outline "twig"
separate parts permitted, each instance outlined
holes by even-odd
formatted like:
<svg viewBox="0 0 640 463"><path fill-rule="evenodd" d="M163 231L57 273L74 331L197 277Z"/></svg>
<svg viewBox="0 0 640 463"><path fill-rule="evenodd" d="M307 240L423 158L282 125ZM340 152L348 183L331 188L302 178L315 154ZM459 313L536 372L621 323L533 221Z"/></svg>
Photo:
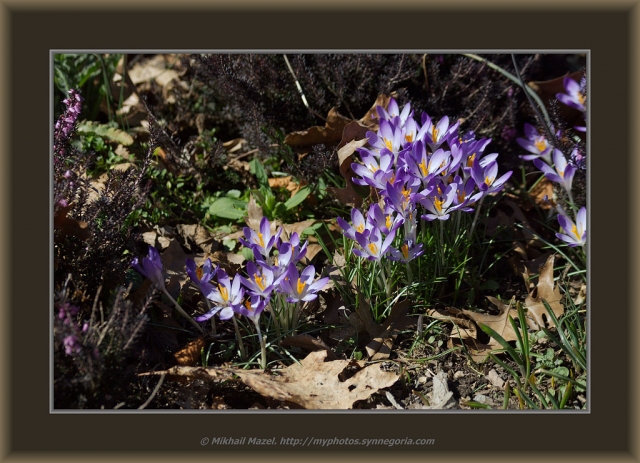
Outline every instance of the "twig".
<svg viewBox="0 0 640 463"><path fill-rule="evenodd" d="M290 72L294 78L297 89L301 96L302 101L306 108L313 114L321 119L326 122L325 118L315 112L309 105L303 91L301 86L293 69L286 55L287 54L283 54L284 59Z"/></svg>
<svg viewBox="0 0 640 463"><path fill-rule="evenodd" d="M426 68L426 60L427 54L424 54L422 58L422 67L424 75L425 83L425 91L428 91L429 89L429 85L428 76Z"/></svg>
<svg viewBox="0 0 640 463"><path fill-rule="evenodd" d="M149 398L137 409L141 409L139 410L146 408L155 397L159 390L163 382L166 375L166 374L167 373L163 372L159 381Z"/></svg>

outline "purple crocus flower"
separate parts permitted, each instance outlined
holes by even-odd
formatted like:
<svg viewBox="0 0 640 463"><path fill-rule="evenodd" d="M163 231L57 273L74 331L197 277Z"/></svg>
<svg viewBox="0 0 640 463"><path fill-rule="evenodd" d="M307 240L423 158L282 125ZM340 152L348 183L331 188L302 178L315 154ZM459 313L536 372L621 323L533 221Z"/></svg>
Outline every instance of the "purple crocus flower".
<svg viewBox="0 0 640 463"><path fill-rule="evenodd" d="M384 120L389 121L397 121L400 127L404 126L406 120L412 116L413 112L411 111L411 107L410 103L406 103L401 112L399 109L399 106L394 98L390 98L386 111L382 106L376 106L376 110L380 121Z"/></svg>
<svg viewBox="0 0 640 463"><path fill-rule="evenodd" d="M356 233L356 241L362 248L362 250L354 248L353 250L354 254L372 261L379 261L383 256L387 254L395 236L395 230L388 235L383 242L380 230L374 228L368 236L360 233Z"/></svg>
<svg viewBox="0 0 640 463"><path fill-rule="evenodd" d="M267 217L263 217L260 223L259 231L257 232L248 227L244 228L245 239L240 238L239 241L246 247L258 250L261 255L267 258L272 248L278 239L282 230L281 228L277 231L275 235L272 235L270 227L271 227Z"/></svg>
<svg viewBox="0 0 640 463"><path fill-rule="evenodd" d="M423 142L419 140L413 146L410 152L402 158L402 164L407 171L411 173L414 177L419 178L425 186L432 177L448 169L450 162L450 158L451 152L439 149L429 156Z"/></svg>
<svg viewBox="0 0 640 463"><path fill-rule="evenodd" d="M297 268L294 264L290 264L284 278L281 282L280 287L283 293L287 295L287 301L291 303L297 303L303 301L310 301L317 298L317 292L321 290L329 281L329 277L320 278L314 283L315 269L313 265L308 265L299 275Z"/></svg>
<svg viewBox="0 0 640 463"><path fill-rule="evenodd" d="M431 193L419 202L431 213L420 216L426 220L431 221L436 219L441 220L447 220L450 216L450 212L451 212L459 207L452 205L456 196L457 184L453 183L449 184L442 192L442 181L436 181L432 186Z"/></svg>
<svg viewBox="0 0 640 463"><path fill-rule="evenodd" d="M581 246L586 243L587 227L587 214L585 206L578 211L575 223L568 217L562 208L558 205L558 221L565 233L556 233L557 237L568 244L569 247Z"/></svg>
<svg viewBox="0 0 640 463"><path fill-rule="evenodd" d="M480 199L484 194L482 191L475 194L471 194L475 191L475 181L470 177L465 183L460 176L456 176L452 182L457 185L456 192L454 199L454 203L458 208L464 212L471 212L474 208L469 207Z"/></svg>
<svg viewBox="0 0 640 463"><path fill-rule="evenodd" d="M389 121L385 120L381 120L378 133L371 132L367 132L368 143L379 152L385 149L392 153L395 162L395 158L404 145L405 140L401 128L394 125Z"/></svg>
<svg viewBox="0 0 640 463"><path fill-rule="evenodd" d="M141 261L137 256L133 259L131 266L142 275L147 278L159 289L165 289L165 280L163 270L163 266L160 255L156 248L152 246L149 246L148 253L148 257L144 257Z"/></svg>
<svg viewBox="0 0 640 463"><path fill-rule="evenodd" d="M390 247L389 251L390 253L389 259L396 261L399 261L405 264L424 253L423 244L421 243L416 246L414 242L405 240L399 250L395 249L394 247Z"/></svg>
<svg viewBox="0 0 640 463"><path fill-rule="evenodd" d="M372 186L378 189L383 189L385 183L395 175L393 166L394 160L394 154L385 148L380 152L378 161L378 156L371 150L360 148L359 153L364 165L352 162L351 166L355 174L362 178L352 178L355 184L363 186Z"/></svg>
<svg viewBox="0 0 640 463"><path fill-rule="evenodd" d="M212 263L210 259L206 260L202 267L197 267L193 259L186 259L186 270L187 274L191 280L198 288L202 290L201 283L208 283L213 277L217 270L212 267Z"/></svg>
<svg viewBox="0 0 640 463"><path fill-rule="evenodd" d="M550 153L551 155L552 146L543 134L542 136L532 124L525 123L524 128L526 138L517 138L516 140L519 145L532 154L519 156L525 160L532 160L541 157L548 163L551 163Z"/></svg>
<svg viewBox="0 0 640 463"><path fill-rule="evenodd" d="M568 76L565 77L563 82L566 93L560 93L556 94L556 98L561 102L568 106L585 113L586 111L586 77L582 78L580 84Z"/></svg>
<svg viewBox="0 0 640 463"><path fill-rule="evenodd" d="M538 169L544 173L545 177L554 182L561 184L567 192L571 192L572 181L576 171L576 167L572 164L567 163L567 161L563 153L558 149L554 149L553 158L554 164L553 168L539 159L534 159L533 163Z"/></svg>
<svg viewBox="0 0 640 463"><path fill-rule="evenodd" d="M266 307L268 303L268 299L265 299L259 296L252 296L251 298L246 300L244 304L240 304L234 308L235 312L248 318L253 321L255 325L259 328L259 318L261 314Z"/></svg>
<svg viewBox="0 0 640 463"><path fill-rule="evenodd" d="M275 287L279 283L279 279L274 278L274 273L272 267L265 265L257 265L250 260L247 264L247 273L249 278L240 277L242 282L252 295L268 298Z"/></svg>
<svg viewBox="0 0 640 463"><path fill-rule="evenodd" d="M404 221L403 217L400 214L396 215L394 209L387 205L384 210L376 202L370 206L367 216L368 220L371 226L376 228L386 235L394 231L402 225Z"/></svg>
<svg viewBox="0 0 640 463"><path fill-rule="evenodd" d="M422 139L429 146L432 151L436 151L442 143L444 143L452 132L456 132L459 126L459 122L457 122L453 125L450 126L448 116L444 116L437 124L433 124L431 119L427 114L426 117L423 116L424 121L423 126L420 130L417 136L418 139Z"/></svg>
<svg viewBox="0 0 640 463"><path fill-rule="evenodd" d="M396 180L393 184L387 183L384 190L384 194L386 203L389 207L397 212L405 219L415 208L415 204L421 200L424 196L424 191L420 192L421 181L417 178L406 172L401 172Z"/></svg>
<svg viewBox="0 0 640 463"><path fill-rule="evenodd" d="M356 208L352 208L351 213L351 219L353 226L349 225L343 218L339 217L338 216L336 220L339 226L343 229L344 235L351 239L355 241L356 239L356 232L362 233L368 235L373 227L373 224L366 220L362 213Z"/></svg>
<svg viewBox="0 0 640 463"><path fill-rule="evenodd" d="M484 167L482 164L477 158L471 170L472 176L479 190L487 194L501 190L505 182L509 179L512 174L512 170L506 173L498 179L496 179L498 172L498 167L497 162L493 161Z"/></svg>
<svg viewBox="0 0 640 463"><path fill-rule="evenodd" d="M207 298L214 303L213 307L205 314L195 318L196 321L200 322L208 320L218 313L220 320L227 320L233 317L234 308L242 304L244 294L244 290L241 286L240 276L236 274L232 282L224 269L219 268L216 273L217 279L217 285L207 282L201 282L201 286L204 293Z"/></svg>

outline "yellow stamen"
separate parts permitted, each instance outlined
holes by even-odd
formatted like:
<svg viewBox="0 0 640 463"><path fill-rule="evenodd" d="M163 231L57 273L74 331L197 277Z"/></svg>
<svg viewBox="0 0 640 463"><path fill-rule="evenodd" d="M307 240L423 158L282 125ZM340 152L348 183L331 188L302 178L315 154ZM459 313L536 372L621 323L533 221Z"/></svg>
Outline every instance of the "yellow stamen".
<svg viewBox="0 0 640 463"><path fill-rule="evenodd" d="M378 249L376 244L372 243L371 243L367 245L370 250L372 254L376 254L378 253Z"/></svg>
<svg viewBox="0 0 640 463"><path fill-rule="evenodd" d="M251 307L250 300L246 300L244 306L245 304L246 309L250 311L253 311L253 308Z"/></svg>
<svg viewBox="0 0 640 463"><path fill-rule="evenodd" d="M408 259L408 246L407 244L403 244L401 247L401 251L405 259Z"/></svg>
<svg viewBox="0 0 640 463"><path fill-rule="evenodd" d="M369 170L373 173L374 173L379 170L379 167L373 165L369 165Z"/></svg>
<svg viewBox="0 0 640 463"><path fill-rule="evenodd" d="M196 267L196 275L199 280L201 280L203 276L203 269L202 267L198 267L197 269Z"/></svg>
<svg viewBox="0 0 640 463"><path fill-rule="evenodd" d="M464 201L465 197L464 192L462 192L457 195L458 201L458 203L462 203Z"/></svg>
<svg viewBox="0 0 640 463"><path fill-rule="evenodd" d="M385 225L387 229L390 229L392 225L391 215L390 214L386 216L386 218Z"/></svg>
<svg viewBox="0 0 640 463"><path fill-rule="evenodd" d="M256 283L261 290L264 290L266 285L265 286L264 280L264 276L260 275L256 274L254 274L254 279Z"/></svg>
<svg viewBox="0 0 640 463"><path fill-rule="evenodd" d="M434 200L434 205L438 212L442 212L442 206L444 202L444 201L437 199Z"/></svg>
<svg viewBox="0 0 640 463"><path fill-rule="evenodd" d="M275 266L279 266L278 257L276 256L274 256L274 264Z"/></svg>
<svg viewBox="0 0 640 463"><path fill-rule="evenodd" d="M574 224L572 228L572 232L577 239L580 240L581 240L581 236L579 232L578 231L577 226Z"/></svg>
<svg viewBox="0 0 640 463"><path fill-rule="evenodd" d="M547 143L545 139L542 138L538 138L534 144L537 149L541 152L543 152L547 147Z"/></svg>
<svg viewBox="0 0 640 463"><path fill-rule="evenodd" d="M222 298L226 303L229 299L228 289L226 287L222 286L219 284L218 286L219 292Z"/></svg>
<svg viewBox="0 0 640 463"><path fill-rule="evenodd" d="M471 168L475 159L476 155L476 153L473 153L472 155L468 157L467 162L467 167Z"/></svg>
<svg viewBox="0 0 640 463"><path fill-rule="evenodd" d="M438 192L441 197L443 193L441 189L440 185L438 185Z"/></svg>
<svg viewBox="0 0 640 463"><path fill-rule="evenodd" d="M586 100L586 96L581 93L578 93L578 99L581 104L584 105Z"/></svg>
<svg viewBox="0 0 640 463"><path fill-rule="evenodd" d="M264 247L264 245L263 234L258 232L258 238L253 240L255 243L262 247Z"/></svg>
<svg viewBox="0 0 640 463"><path fill-rule="evenodd" d="M432 140L435 142L437 139L439 132L439 131L434 124L432 131Z"/></svg>
<svg viewBox="0 0 640 463"><path fill-rule="evenodd" d="M405 135L405 140L410 143L411 142L413 141L413 134L408 134L410 135Z"/></svg>
<svg viewBox="0 0 640 463"><path fill-rule="evenodd" d="M426 177L428 173L428 172L424 158L421 163L420 162L419 167L421 171L423 176Z"/></svg>
<svg viewBox="0 0 640 463"><path fill-rule="evenodd" d="M365 228L364 224L360 223L362 224L360 224L356 226L356 230L360 233L364 233L363 232Z"/></svg>
<svg viewBox="0 0 640 463"><path fill-rule="evenodd" d="M490 186L493 182L495 178L486 177L485 180L485 184L488 186Z"/></svg>
<svg viewBox="0 0 640 463"><path fill-rule="evenodd" d="M563 178L564 178L564 170L560 170L562 171L558 171L559 175Z"/></svg>
<svg viewBox="0 0 640 463"><path fill-rule="evenodd" d="M386 147L391 151L393 151L393 146L391 141L385 138L383 138L383 141Z"/></svg>
<svg viewBox="0 0 640 463"><path fill-rule="evenodd" d="M299 295L302 294L306 286L306 283L301 282L300 278L298 278L297 285L297 292Z"/></svg>

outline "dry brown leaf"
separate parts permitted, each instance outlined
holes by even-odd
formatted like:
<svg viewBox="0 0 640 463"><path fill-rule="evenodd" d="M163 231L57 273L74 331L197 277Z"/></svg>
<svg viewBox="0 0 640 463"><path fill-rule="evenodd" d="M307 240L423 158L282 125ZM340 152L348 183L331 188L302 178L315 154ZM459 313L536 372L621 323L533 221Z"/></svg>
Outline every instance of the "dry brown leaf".
<svg viewBox="0 0 640 463"><path fill-rule="evenodd" d="M182 238L187 245L193 250L192 244L199 248L206 253L211 253L217 250L217 245L213 237L206 228L201 225L197 224L186 225L182 224L178 224L176 227L176 231Z"/></svg>
<svg viewBox="0 0 640 463"><path fill-rule="evenodd" d="M451 335L463 339L469 338L476 339L478 331L477 326L475 323L462 314L462 310L452 307L442 309L431 309L427 310L426 315L432 318L449 323L456 325Z"/></svg>
<svg viewBox="0 0 640 463"><path fill-rule="evenodd" d="M174 358L175 358L178 365L187 366L191 366L197 363L200 359L201 354L201 350L205 345L205 340L201 337L189 343L182 349L174 354Z"/></svg>
<svg viewBox="0 0 640 463"><path fill-rule="evenodd" d="M313 145L322 144L326 146L335 145L339 143L342 137L342 133L344 128L351 120L339 114L335 108L331 108L327 117L325 126L315 126L303 131L292 132L285 137L284 143L301 151L305 151Z"/></svg>
<svg viewBox="0 0 640 463"><path fill-rule="evenodd" d="M269 178L268 180L270 188L275 189L286 189L289 193L292 198L300 189L304 185L294 180L293 176L285 176L287 177Z"/></svg>
<svg viewBox="0 0 640 463"><path fill-rule="evenodd" d="M279 376L272 376L264 372L241 370L234 371L245 384L264 396L282 401L293 402L307 409L351 409L354 403L359 400L365 400L380 389L393 385L400 378L396 373L382 371L380 364L366 366L351 377L344 381L340 381L339 375L351 362L347 360L338 360L325 362L327 351L318 351L310 354L298 364L293 365L283 370L278 370Z"/></svg>
<svg viewBox="0 0 640 463"><path fill-rule="evenodd" d="M247 210L248 214L245 220L248 227L254 230L259 230L260 223L263 217L263 209L257 203L255 199L251 193L249 201L247 205ZM242 236L244 232L242 230L240 236Z"/></svg>
<svg viewBox="0 0 640 463"><path fill-rule="evenodd" d="M283 339L280 344L285 347L298 347L310 351L318 351L322 350L327 351L327 358L330 360L336 360L338 357L331 351L329 346L325 342L318 338L315 338L306 334L299 334L301 335L290 336Z"/></svg>
<svg viewBox="0 0 640 463"><path fill-rule="evenodd" d="M378 114L376 108L378 106L380 106L387 110L388 106L391 97L397 96L394 91L391 95L379 94L371 108L369 110L360 120L361 123L368 126L372 126L377 125ZM377 129L369 129L372 130L378 130Z"/></svg>
<svg viewBox="0 0 640 463"><path fill-rule="evenodd" d="M549 201L554 197L553 183L545 177L539 181L529 193L529 195L537 206L544 210L549 210L553 207ZM545 201L545 197L547 198Z"/></svg>
<svg viewBox="0 0 640 463"><path fill-rule="evenodd" d="M564 307L561 302L562 297L559 287L555 285L553 274L554 255L550 255L545 264L540 268L538 282L536 286L529 294L525 300L524 306L526 313L527 322L530 328L537 331L547 326L555 326L553 322L549 317L545 307L542 301L545 300L549 305L553 311L556 317L560 317L564 312ZM529 276L527 270L523 275L525 282L529 282Z"/></svg>
<svg viewBox="0 0 640 463"><path fill-rule="evenodd" d="M507 341L515 341L517 336L509 320L509 314L513 319L517 318L517 312L512 304L506 304L498 299L487 295L488 300L499 309L499 314L495 315L475 312L468 310L462 310L462 313L466 315L477 324L483 324L490 327L500 335ZM500 348L500 343L494 339L490 337L489 345L495 348Z"/></svg>

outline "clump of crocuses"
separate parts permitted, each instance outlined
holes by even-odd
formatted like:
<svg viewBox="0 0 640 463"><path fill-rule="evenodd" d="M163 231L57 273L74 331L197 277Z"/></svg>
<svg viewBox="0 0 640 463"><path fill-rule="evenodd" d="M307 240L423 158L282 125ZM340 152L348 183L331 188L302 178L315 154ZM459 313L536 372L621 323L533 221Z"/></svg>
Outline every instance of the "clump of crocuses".
<svg viewBox="0 0 640 463"><path fill-rule="evenodd" d="M260 315L265 309L269 312L278 335L282 335L294 333L299 323L300 314L304 304L317 298L319 291L325 287L329 278L316 278L316 272L313 265L308 265L300 271L297 264L305 257L308 241L301 244L299 235L294 231L286 242L281 236L282 228L273 234L268 220L265 216L260 223L259 230L253 230L246 226L244 230L244 238L240 240L243 245L253 251L254 260L246 263L246 276L236 274L232 280L223 268L214 268L210 260L205 261L204 265L198 269L193 260L187 260L186 270L191 280L206 298L209 311L193 319L186 314L164 289L164 276L158 251L154 247L149 247L149 256L140 260L136 258L132 265L136 270L148 278L173 301L179 311L199 327L196 322L202 322L212 319L216 315L222 320L233 320L242 356L244 357L244 346L233 314L243 315L254 323L261 348L261 366L266 369L266 344L260 326Z"/></svg>
<svg viewBox="0 0 640 463"><path fill-rule="evenodd" d="M470 212L485 196L501 191L512 172L498 173L497 153L483 154L491 139L477 139L472 131L461 135L458 122L453 123L446 115L437 121L424 112L419 119L415 118L409 102L401 109L392 97L387 108L377 107L379 126L378 132L369 131L367 135L368 145L357 149L361 162L354 162L351 167L358 177L352 178L355 184L374 188L380 201L372 204L366 214L354 208L351 213L351 225L339 217L337 221L346 236L355 242L353 254L377 263L386 258L406 264L408 280L412 280L409 262L425 253L420 233L418 218L424 221L439 223L442 249L443 222L458 214ZM380 273L389 296L390 292L383 269Z"/></svg>

